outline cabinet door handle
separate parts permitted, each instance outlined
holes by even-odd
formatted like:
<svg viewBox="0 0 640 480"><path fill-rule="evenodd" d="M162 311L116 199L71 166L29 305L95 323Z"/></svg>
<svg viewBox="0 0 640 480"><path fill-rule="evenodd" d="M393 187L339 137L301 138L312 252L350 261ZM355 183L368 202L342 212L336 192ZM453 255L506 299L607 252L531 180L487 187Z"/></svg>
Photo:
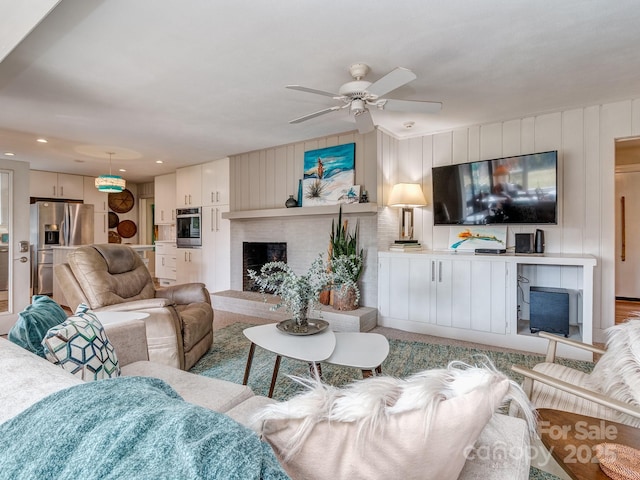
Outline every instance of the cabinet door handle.
<svg viewBox="0 0 640 480"><path fill-rule="evenodd" d="M164 221L164 210L161 210L160 212L161 220Z"/></svg>
<svg viewBox="0 0 640 480"><path fill-rule="evenodd" d="M211 201L213 204L214 200L214 192L212 191L210 193Z"/></svg>
<svg viewBox="0 0 640 480"><path fill-rule="evenodd" d="M216 229L215 227L216 232L219 231L219 210L217 207L215 210L216 215L216 219L215 223L216 225Z"/></svg>
<svg viewBox="0 0 640 480"><path fill-rule="evenodd" d="M218 191L216 191L216 202L219 202L219 196L220 192Z"/></svg>
<svg viewBox="0 0 640 480"><path fill-rule="evenodd" d="M191 252L189 252L189 262L191 262Z"/></svg>
<svg viewBox="0 0 640 480"><path fill-rule="evenodd" d="M103 233L106 233L107 231L107 216L106 212L103 216Z"/></svg>
<svg viewBox="0 0 640 480"><path fill-rule="evenodd" d="M435 280L435 262L433 259L431 262L431 281L434 282Z"/></svg>
<svg viewBox="0 0 640 480"><path fill-rule="evenodd" d="M187 202L187 196L185 193L184 199L184 203L185 205L189 204Z"/></svg>
<svg viewBox="0 0 640 480"><path fill-rule="evenodd" d="M191 194L188 195L189 199L189 205L193 204L192 203L192 198Z"/></svg>
<svg viewBox="0 0 640 480"><path fill-rule="evenodd" d="M211 222L210 231L213 232L215 230L214 225L214 209L211 209Z"/></svg>
<svg viewBox="0 0 640 480"><path fill-rule="evenodd" d="M162 265L164 268L165 264L165 259L166 258L162 257Z"/></svg>
<svg viewBox="0 0 640 480"><path fill-rule="evenodd" d="M56 194L56 187L54 184L53 189L53 195L55 198Z"/></svg>
<svg viewBox="0 0 640 480"><path fill-rule="evenodd" d="M61 186L60 189L60 196L64 196L63 188L65 187Z"/></svg>
<svg viewBox="0 0 640 480"><path fill-rule="evenodd" d="M439 265L439 275L438 273L439 279L439 283L443 282L442 281L442 263L440 260Z"/></svg>

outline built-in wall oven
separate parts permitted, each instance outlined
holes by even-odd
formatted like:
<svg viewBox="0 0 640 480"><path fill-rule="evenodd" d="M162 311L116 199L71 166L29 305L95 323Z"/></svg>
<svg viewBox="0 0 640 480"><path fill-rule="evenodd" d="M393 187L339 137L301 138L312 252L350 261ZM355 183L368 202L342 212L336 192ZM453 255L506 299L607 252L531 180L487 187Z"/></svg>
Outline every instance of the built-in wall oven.
<svg viewBox="0 0 640 480"><path fill-rule="evenodd" d="M196 208L191 208L177 209L176 216L176 239L177 247L181 248L188 247L194 248L202 246L201 231L201 207Z"/></svg>

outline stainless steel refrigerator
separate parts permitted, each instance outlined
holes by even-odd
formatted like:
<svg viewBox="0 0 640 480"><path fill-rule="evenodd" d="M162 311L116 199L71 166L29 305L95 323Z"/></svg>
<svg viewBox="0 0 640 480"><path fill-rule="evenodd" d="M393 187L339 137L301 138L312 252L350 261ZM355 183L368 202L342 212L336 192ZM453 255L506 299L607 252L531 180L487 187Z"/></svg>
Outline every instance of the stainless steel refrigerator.
<svg viewBox="0 0 640 480"><path fill-rule="evenodd" d="M31 204L30 219L30 239L32 251L32 282L33 294L51 295L53 291L53 247L92 244L94 240L94 206L77 203L71 203L43 201Z"/></svg>

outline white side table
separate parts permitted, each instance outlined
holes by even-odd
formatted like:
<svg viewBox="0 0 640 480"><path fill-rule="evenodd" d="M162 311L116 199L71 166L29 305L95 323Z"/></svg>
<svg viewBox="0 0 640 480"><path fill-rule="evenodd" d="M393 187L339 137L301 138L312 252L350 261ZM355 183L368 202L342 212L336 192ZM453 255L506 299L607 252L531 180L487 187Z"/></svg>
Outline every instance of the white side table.
<svg viewBox="0 0 640 480"><path fill-rule="evenodd" d="M328 363L357 368L361 370L364 378L372 376L375 369L376 374L381 374L381 364L387 358L389 351L389 341L382 335L374 333L358 332L335 332L336 341L336 345L332 355L325 361Z"/></svg>
<svg viewBox="0 0 640 480"><path fill-rule="evenodd" d="M272 397L282 356L307 362L313 365L330 357L334 350L336 343L336 335L328 328L322 332L313 335L301 336L286 334L277 329L276 323L247 328L242 332L251 342L243 382L243 386L247 384L256 345L277 354L268 396Z"/></svg>

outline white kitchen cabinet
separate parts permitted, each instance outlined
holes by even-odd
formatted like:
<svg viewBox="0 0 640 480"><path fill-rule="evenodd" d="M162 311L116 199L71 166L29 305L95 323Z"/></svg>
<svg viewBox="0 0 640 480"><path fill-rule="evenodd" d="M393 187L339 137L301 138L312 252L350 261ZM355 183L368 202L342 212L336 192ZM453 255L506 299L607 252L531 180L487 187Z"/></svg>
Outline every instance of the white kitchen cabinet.
<svg viewBox="0 0 640 480"><path fill-rule="evenodd" d="M177 248L176 263L176 280L178 284L197 282L202 282L203 262L203 251L198 248Z"/></svg>
<svg viewBox="0 0 640 480"><path fill-rule="evenodd" d="M30 196L41 198L53 198L77 200L84 200L84 181L83 176L35 170L30 170Z"/></svg>
<svg viewBox="0 0 640 480"><path fill-rule="evenodd" d="M202 164L192 166L180 168L176 170L176 208L187 207L202 207Z"/></svg>
<svg viewBox="0 0 640 480"><path fill-rule="evenodd" d="M202 249L204 253L203 264L203 281L206 285L210 293L230 289L230 220L222 218L222 214L229 211L229 205L223 205L219 206L211 206L203 207L202 216Z"/></svg>
<svg viewBox="0 0 640 480"><path fill-rule="evenodd" d="M217 205L229 205L229 157L202 164L202 206Z"/></svg>
<svg viewBox="0 0 640 480"><path fill-rule="evenodd" d="M95 186L95 177L84 176L83 179L83 199L85 204L90 204L94 205L94 212L108 212L109 209L108 204L108 193L99 191Z"/></svg>
<svg viewBox="0 0 640 480"><path fill-rule="evenodd" d="M175 283L177 278L177 249L175 243L156 242L155 247L155 274L161 286L165 286Z"/></svg>
<svg viewBox="0 0 640 480"><path fill-rule="evenodd" d="M100 192L95 186L95 178L86 176L83 179L83 195L85 204L90 204L94 206L94 244L108 243L108 193Z"/></svg>
<svg viewBox="0 0 640 480"><path fill-rule="evenodd" d="M155 204L154 211L154 221L155 225L170 225L175 223L176 193L176 174L173 173L154 177L154 200Z"/></svg>

